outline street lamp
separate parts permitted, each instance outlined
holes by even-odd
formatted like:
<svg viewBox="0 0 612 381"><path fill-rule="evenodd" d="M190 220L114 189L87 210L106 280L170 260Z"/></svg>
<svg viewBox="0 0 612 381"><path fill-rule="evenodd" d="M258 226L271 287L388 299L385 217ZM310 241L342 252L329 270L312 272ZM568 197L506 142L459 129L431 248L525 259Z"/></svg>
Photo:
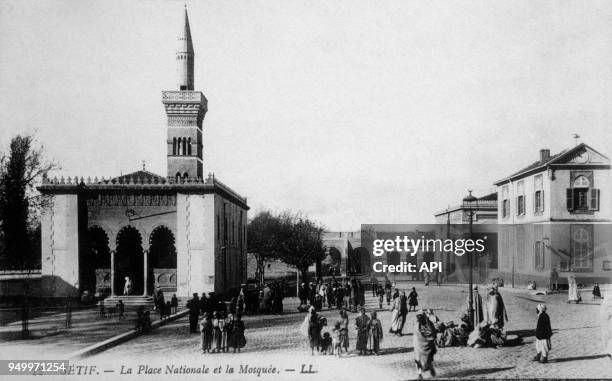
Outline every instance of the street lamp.
<svg viewBox="0 0 612 381"><path fill-rule="evenodd" d="M469 194L463 200L463 209L468 211L469 221L469 230L470 238L472 238L473 232L473 219L476 211L478 207L478 199L472 195L472 190L468 190ZM473 253L469 252L468 251L469 277L469 294L468 311L470 323L472 326L472 328L475 327L474 320L473 292Z"/></svg>

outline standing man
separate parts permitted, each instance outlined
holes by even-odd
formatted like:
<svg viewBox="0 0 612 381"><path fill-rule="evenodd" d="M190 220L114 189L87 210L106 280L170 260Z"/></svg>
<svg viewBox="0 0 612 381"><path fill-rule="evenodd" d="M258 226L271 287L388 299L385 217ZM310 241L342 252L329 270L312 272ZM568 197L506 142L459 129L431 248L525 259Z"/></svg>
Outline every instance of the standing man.
<svg viewBox="0 0 612 381"><path fill-rule="evenodd" d="M549 317L546 312L546 306L542 304L538 304L536 308L538 313L538 317L535 336L536 334L536 351L537 353L533 360L534 361L538 361L541 363L547 363L548 354L551 348L551 341L552 331Z"/></svg>
<svg viewBox="0 0 612 381"><path fill-rule="evenodd" d="M187 303L187 308L189 309L189 313L190 333L198 333L197 327L198 323L198 320L200 312L200 302L198 297L198 293L193 293L193 297Z"/></svg>
<svg viewBox="0 0 612 381"><path fill-rule="evenodd" d="M392 287L391 283L385 275L385 280L386 278L385 285L385 293L387 302L387 306L389 306L391 302L392 291Z"/></svg>
<svg viewBox="0 0 612 381"><path fill-rule="evenodd" d="M405 291L402 291L400 298L400 323L398 331L398 332L401 337L402 332L406 319L408 311L407 298Z"/></svg>
<svg viewBox="0 0 612 381"><path fill-rule="evenodd" d="M550 277L550 290L553 291L558 291L558 278L559 276L557 272L555 267L554 266L551 270Z"/></svg>
<svg viewBox="0 0 612 381"><path fill-rule="evenodd" d="M307 283L301 283L298 294L298 296L300 300L300 305L305 305L307 304L308 294L308 290L306 284Z"/></svg>
<svg viewBox="0 0 612 381"><path fill-rule="evenodd" d="M372 296L375 297L377 296L378 285L378 281L377 277L373 274L371 278L371 284L372 292Z"/></svg>

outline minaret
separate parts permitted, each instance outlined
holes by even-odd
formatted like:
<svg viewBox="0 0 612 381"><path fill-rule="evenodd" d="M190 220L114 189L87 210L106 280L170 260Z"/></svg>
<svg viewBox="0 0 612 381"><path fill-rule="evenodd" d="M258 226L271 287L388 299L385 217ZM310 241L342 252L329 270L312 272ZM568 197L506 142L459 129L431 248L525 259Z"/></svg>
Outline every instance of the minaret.
<svg viewBox="0 0 612 381"><path fill-rule="evenodd" d="M178 91L162 91L162 101L165 107L168 123L167 132L167 176L181 179L190 178L203 178L203 162L202 123L207 110L207 100L201 92L194 90L194 52L187 11L185 7L184 25L178 39L178 47L176 53L178 84Z"/></svg>
<svg viewBox="0 0 612 381"><path fill-rule="evenodd" d="M182 33L178 38L178 45L176 55L178 79L178 90L194 90L194 52L186 5L185 7L184 26Z"/></svg>

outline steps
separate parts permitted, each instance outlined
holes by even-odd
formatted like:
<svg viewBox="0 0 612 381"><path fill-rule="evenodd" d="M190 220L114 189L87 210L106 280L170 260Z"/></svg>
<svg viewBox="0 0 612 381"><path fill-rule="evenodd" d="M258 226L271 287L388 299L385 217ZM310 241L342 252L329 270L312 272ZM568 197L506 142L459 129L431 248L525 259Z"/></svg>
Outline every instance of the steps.
<svg viewBox="0 0 612 381"><path fill-rule="evenodd" d="M126 307L131 307L144 306L150 309L154 306L153 296L144 296L140 295L138 296L131 295L127 296L111 296L107 297L104 301L104 307L114 307L120 299Z"/></svg>

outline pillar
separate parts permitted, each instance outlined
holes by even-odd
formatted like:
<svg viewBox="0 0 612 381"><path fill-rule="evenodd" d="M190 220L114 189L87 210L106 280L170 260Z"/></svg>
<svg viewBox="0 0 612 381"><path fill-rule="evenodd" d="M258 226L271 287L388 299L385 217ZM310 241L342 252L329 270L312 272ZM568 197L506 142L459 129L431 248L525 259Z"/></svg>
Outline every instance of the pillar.
<svg viewBox="0 0 612 381"><path fill-rule="evenodd" d="M51 197L50 207L43 212L41 223L41 281L46 294L50 296L67 296L74 292L74 287L79 281L79 241L78 196L74 194L56 194Z"/></svg>
<svg viewBox="0 0 612 381"><path fill-rule="evenodd" d="M111 249L110 253L111 257L111 267L110 271L111 285L111 296L114 297L116 296L115 287L115 251Z"/></svg>
<svg viewBox="0 0 612 381"><path fill-rule="evenodd" d="M143 296L147 296L148 276L148 250L144 250L143 252L144 264L144 281Z"/></svg>

